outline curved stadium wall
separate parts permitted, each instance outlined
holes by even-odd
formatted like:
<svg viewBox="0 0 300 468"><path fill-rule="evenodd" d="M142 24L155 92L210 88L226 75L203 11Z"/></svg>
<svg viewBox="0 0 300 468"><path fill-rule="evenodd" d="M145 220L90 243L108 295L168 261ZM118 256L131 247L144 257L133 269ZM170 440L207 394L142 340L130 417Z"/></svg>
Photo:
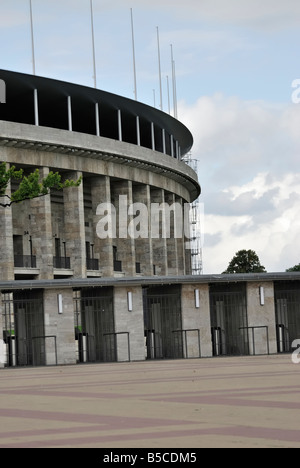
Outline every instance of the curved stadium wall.
<svg viewBox="0 0 300 468"><path fill-rule="evenodd" d="M143 204L150 212L153 205L181 207L183 217L185 203L190 203L200 195L200 188L196 174L182 159L191 149L193 142L192 135L184 125L164 112L132 100L95 89L49 79L1 70L0 77L5 84L5 103L0 105L0 160L28 172L39 168L42 177L53 171L59 171L64 178L84 177L80 188L71 188L1 210L0 280L27 279L47 279L101 277L186 275L190 273L190 251L185 249L185 236L174 236L174 225L169 236L151 236L151 222L148 227L148 235L137 238L119 235L119 222L125 208L136 203ZM98 206L115 206L117 235L100 238L97 234L97 226L101 217ZM162 234L164 212L158 230Z"/></svg>

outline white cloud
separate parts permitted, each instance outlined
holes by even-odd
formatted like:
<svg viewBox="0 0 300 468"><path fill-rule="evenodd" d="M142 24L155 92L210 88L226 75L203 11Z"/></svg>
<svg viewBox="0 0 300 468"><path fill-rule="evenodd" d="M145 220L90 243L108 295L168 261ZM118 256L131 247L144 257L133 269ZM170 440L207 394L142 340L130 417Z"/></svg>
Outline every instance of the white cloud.
<svg viewBox="0 0 300 468"><path fill-rule="evenodd" d="M227 98L221 95L200 98L194 106L180 105L180 114L194 135L195 143L193 153L200 161L199 177L203 192L202 197L205 206L204 269L206 273L219 273L224 271L237 250L246 248L256 250L268 271L281 271L300 262L300 174L299 167L300 145L299 127L300 119L300 106L289 105L285 108L263 102L246 102L236 98Z"/></svg>
<svg viewBox="0 0 300 468"><path fill-rule="evenodd" d="M272 199L273 207L266 213L254 213L248 214L247 210L239 215L228 215L225 210L223 215L216 215L205 212L205 229L209 236L207 245L205 241L206 233L204 233L204 267L206 273L219 273L225 270L229 262L236 252L241 249L252 249L257 252L262 262L268 271L282 271L300 262L300 245L299 241L300 229L300 194L299 175L288 174L284 177L274 180L272 184L268 184L268 175L264 174L259 177L266 194L272 192L272 187L277 187L274 198ZM243 187L230 187L232 195L236 190L245 190L247 185ZM256 198L261 189L260 185L257 191L253 192L252 201ZM218 242L210 245L211 237ZM256 180L252 180L253 186Z"/></svg>

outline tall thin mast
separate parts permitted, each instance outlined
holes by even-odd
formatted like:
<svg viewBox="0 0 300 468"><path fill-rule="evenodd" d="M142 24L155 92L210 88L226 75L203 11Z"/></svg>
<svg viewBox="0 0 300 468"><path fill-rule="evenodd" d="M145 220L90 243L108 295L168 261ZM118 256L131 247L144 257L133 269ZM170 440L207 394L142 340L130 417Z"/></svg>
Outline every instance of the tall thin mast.
<svg viewBox="0 0 300 468"><path fill-rule="evenodd" d="M178 108L177 93L177 89L176 72L176 66L175 59L173 63L174 71L174 91L175 101L174 99L175 105L175 109L174 114L175 112L175 118L178 119Z"/></svg>
<svg viewBox="0 0 300 468"><path fill-rule="evenodd" d="M158 55L159 73L160 93L160 107L162 111L163 109L163 100L162 83L162 79L161 66L161 62L160 45L159 29L157 26L157 37L158 51Z"/></svg>
<svg viewBox="0 0 300 468"><path fill-rule="evenodd" d="M165 77L167 78L167 86L168 102L168 111L171 116L170 96L170 92L169 81L169 76Z"/></svg>
<svg viewBox="0 0 300 468"><path fill-rule="evenodd" d="M173 50L173 46L171 43L171 60L172 72L173 90L173 94L174 112L174 117L177 118L178 118L177 104L177 99L176 80L176 74L174 57Z"/></svg>
<svg viewBox="0 0 300 468"><path fill-rule="evenodd" d="M132 40L133 58L133 63L134 81L134 90L135 100L137 100L137 83L136 64L135 45L134 27L133 14L133 10L131 7L131 22L132 36Z"/></svg>
<svg viewBox="0 0 300 468"><path fill-rule="evenodd" d="M90 0L91 16L91 25L92 41L93 59L93 70L94 76L93 74L94 83L94 87L97 88L97 80L96 61L95 44L94 25L93 4L93 0Z"/></svg>
<svg viewBox="0 0 300 468"><path fill-rule="evenodd" d="M32 0L30 0L30 16L31 30L31 34L32 52L32 59L33 71L33 75L37 74L36 73L35 58L34 35L33 22L32 2Z"/></svg>

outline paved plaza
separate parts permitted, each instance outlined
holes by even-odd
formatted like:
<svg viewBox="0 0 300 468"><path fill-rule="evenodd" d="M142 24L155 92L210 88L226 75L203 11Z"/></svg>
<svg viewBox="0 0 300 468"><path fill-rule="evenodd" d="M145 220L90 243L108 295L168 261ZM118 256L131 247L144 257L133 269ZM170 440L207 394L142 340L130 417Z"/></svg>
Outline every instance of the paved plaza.
<svg viewBox="0 0 300 468"><path fill-rule="evenodd" d="M116 448L192 448L215 447L300 447L300 365L292 364L290 355L281 356L225 358L196 360L74 366L66 367L10 369L0 370L0 448L89 447Z"/></svg>

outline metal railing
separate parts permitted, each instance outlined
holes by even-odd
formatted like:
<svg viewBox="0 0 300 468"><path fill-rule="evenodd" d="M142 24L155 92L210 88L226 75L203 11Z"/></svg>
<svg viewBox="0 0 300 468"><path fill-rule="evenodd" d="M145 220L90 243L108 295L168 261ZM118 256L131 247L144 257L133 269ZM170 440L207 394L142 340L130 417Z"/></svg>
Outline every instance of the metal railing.
<svg viewBox="0 0 300 468"><path fill-rule="evenodd" d="M249 354L252 355L256 356L256 350L257 352L256 346L255 331L258 330L265 330L266 332L266 339L267 355L270 355L269 331L269 326L252 326L250 327L240 327L241 332L242 331L251 332L250 334L252 339L252 349L251 351L250 345L251 341L250 340L250 335L249 338Z"/></svg>
<svg viewBox="0 0 300 468"><path fill-rule="evenodd" d="M128 361L126 362L131 362L130 343L130 333L128 332L115 332L111 333L105 333L104 332L103 337L113 337L116 356L116 362L119 362L118 353L118 345L117 338L122 335L126 335L127 337L127 341L128 357Z"/></svg>
<svg viewBox="0 0 300 468"><path fill-rule="evenodd" d="M186 329L184 330L175 330L171 332L174 334L178 333L182 334L183 339L183 343L185 347L185 359L196 359L201 358L201 348L200 333L200 329ZM188 332L189 333L197 333L197 351L199 354L198 356L190 357L189 352Z"/></svg>
<svg viewBox="0 0 300 468"><path fill-rule="evenodd" d="M15 255L14 258L14 266L17 268L28 268L28 269L37 267L36 257L35 256L25 255Z"/></svg>
<svg viewBox="0 0 300 468"><path fill-rule="evenodd" d="M97 259L87 258L87 270L94 271L98 271L99 269L99 260Z"/></svg>
<svg viewBox="0 0 300 468"><path fill-rule="evenodd" d="M122 262L117 260L114 260L114 272L122 272Z"/></svg>
<svg viewBox="0 0 300 468"><path fill-rule="evenodd" d="M41 366L50 365L58 365L57 339L56 335L46 335L34 337L30 339L24 338L20 338L14 335L8 335L4 341L5 347L5 365L8 367ZM52 362L49 362L50 358L50 346L51 346L53 357ZM53 340L52 347L49 343L48 339Z"/></svg>
<svg viewBox="0 0 300 468"><path fill-rule="evenodd" d="M53 264L54 268L59 269L71 269L71 263L70 258L66 257L53 257Z"/></svg>

